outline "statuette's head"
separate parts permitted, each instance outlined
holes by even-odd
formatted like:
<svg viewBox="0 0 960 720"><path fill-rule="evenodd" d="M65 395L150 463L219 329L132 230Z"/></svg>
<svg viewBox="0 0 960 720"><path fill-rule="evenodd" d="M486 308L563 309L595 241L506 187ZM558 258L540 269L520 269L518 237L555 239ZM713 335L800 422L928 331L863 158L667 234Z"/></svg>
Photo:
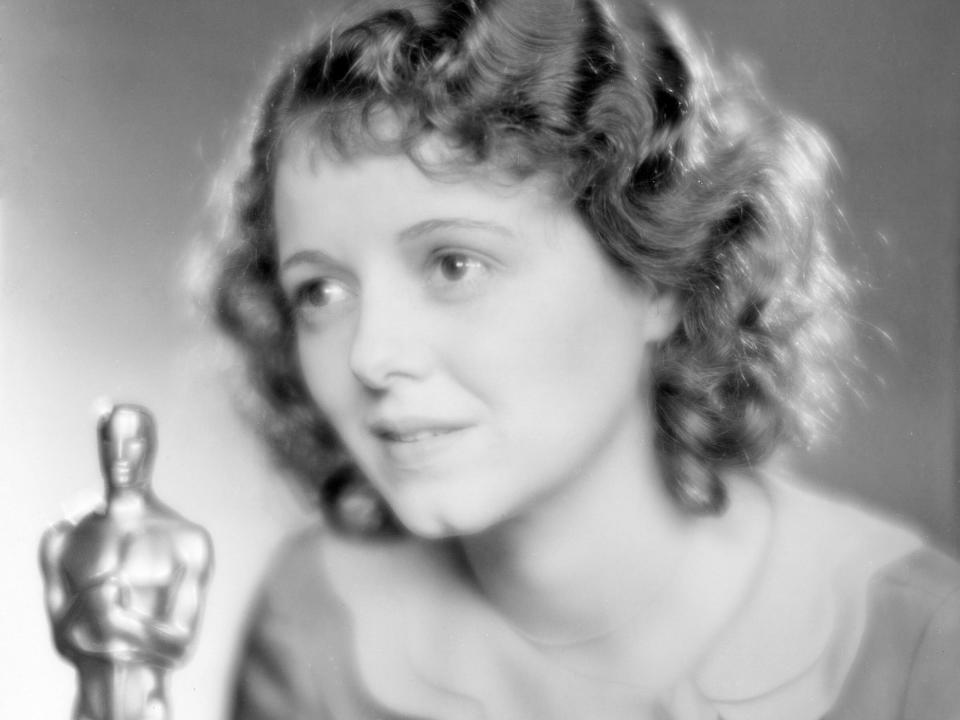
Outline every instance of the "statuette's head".
<svg viewBox="0 0 960 720"><path fill-rule="evenodd" d="M99 447L101 467L109 488L114 490L128 488L145 488L148 484L156 447L156 434L153 416L145 409L135 405L117 405L100 417L98 425Z"/></svg>

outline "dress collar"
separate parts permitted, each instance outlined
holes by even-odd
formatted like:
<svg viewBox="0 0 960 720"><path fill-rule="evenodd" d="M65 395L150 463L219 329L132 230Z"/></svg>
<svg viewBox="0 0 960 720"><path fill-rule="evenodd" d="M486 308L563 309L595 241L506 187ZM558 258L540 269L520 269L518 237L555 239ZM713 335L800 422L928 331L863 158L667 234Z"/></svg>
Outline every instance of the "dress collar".
<svg viewBox="0 0 960 720"><path fill-rule="evenodd" d="M694 674L694 683L702 695L716 705L724 707L723 716L733 719L791 717L785 706L796 705L798 717L818 717L831 706L855 657L864 626L869 582L878 569L917 548L921 543L917 535L874 515L806 488L795 479L770 482L775 522L768 557L749 599ZM774 715L763 714L774 701L779 709Z"/></svg>
<svg viewBox="0 0 960 720"><path fill-rule="evenodd" d="M711 716L711 708L730 720L817 718L832 704L855 655L864 624L869 580L878 569L920 545L918 537L859 509L814 493L793 481L770 482L774 524L768 556L746 603L676 694L676 702L689 709L682 712L670 701L672 716L682 720ZM386 708L419 717L472 718L550 717L555 718L603 717L590 706L590 686L562 671L554 671L469 588L447 549L434 544L407 540L398 545L361 544L331 537L324 541L323 570L351 616L357 672L372 699ZM627 688L621 698L610 692L611 704L632 702Z"/></svg>

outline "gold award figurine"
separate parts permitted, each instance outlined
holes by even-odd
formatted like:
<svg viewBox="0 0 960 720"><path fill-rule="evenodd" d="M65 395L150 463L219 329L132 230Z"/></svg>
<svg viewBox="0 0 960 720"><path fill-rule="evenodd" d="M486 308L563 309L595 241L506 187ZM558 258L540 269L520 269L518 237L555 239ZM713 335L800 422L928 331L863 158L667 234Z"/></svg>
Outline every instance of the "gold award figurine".
<svg viewBox="0 0 960 720"><path fill-rule="evenodd" d="M213 563L211 539L206 531L160 502L152 492L150 475L157 445L155 423L149 411L137 405L116 405L99 419L98 428L100 462L106 485L106 503L75 521L63 520L45 532L39 549L47 606L56 650L76 667L79 684L73 720L170 720L171 712L168 694L169 671L183 660L196 634L202 610L204 591Z"/></svg>

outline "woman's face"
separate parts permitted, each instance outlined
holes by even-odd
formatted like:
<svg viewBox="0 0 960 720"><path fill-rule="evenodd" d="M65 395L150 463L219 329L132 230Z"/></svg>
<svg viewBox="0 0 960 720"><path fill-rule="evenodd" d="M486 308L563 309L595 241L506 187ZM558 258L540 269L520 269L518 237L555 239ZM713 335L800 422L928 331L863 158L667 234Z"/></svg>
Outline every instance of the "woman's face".
<svg viewBox="0 0 960 720"><path fill-rule="evenodd" d="M638 446L651 442L653 432L647 398L651 347L675 326L669 306L615 272L573 210L554 198L541 178L509 184L481 178L446 182L428 178L405 156L365 156L345 161L288 149L275 181L275 213L283 289L296 311L299 356L309 390L358 463L410 531L430 537L475 533L530 511L565 488L595 481L600 473L631 473Z"/></svg>

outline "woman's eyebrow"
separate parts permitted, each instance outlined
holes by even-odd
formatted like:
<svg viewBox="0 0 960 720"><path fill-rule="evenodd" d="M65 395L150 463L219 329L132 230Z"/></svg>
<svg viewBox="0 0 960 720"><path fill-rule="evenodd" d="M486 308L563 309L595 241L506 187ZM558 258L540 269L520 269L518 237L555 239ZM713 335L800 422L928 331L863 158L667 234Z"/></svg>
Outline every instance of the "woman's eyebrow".
<svg viewBox="0 0 960 720"><path fill-rule="evenodd" d="M418 222L405 228L398 233L397 239L402 242L411 240L440 231L451 230L478 230L493 233L511 239L516 237L514 232L504 225L492 222L465 218L434 218Z"/></svg>
<svg viewBox="0 0 960 720"><path fill-rule="evenodd" d="M325 264L333 262L327 254L322 251L313 249L305 249L294 252L280 263L280 269L283 270L291 266L303 263L320 264Z"/></svg>

